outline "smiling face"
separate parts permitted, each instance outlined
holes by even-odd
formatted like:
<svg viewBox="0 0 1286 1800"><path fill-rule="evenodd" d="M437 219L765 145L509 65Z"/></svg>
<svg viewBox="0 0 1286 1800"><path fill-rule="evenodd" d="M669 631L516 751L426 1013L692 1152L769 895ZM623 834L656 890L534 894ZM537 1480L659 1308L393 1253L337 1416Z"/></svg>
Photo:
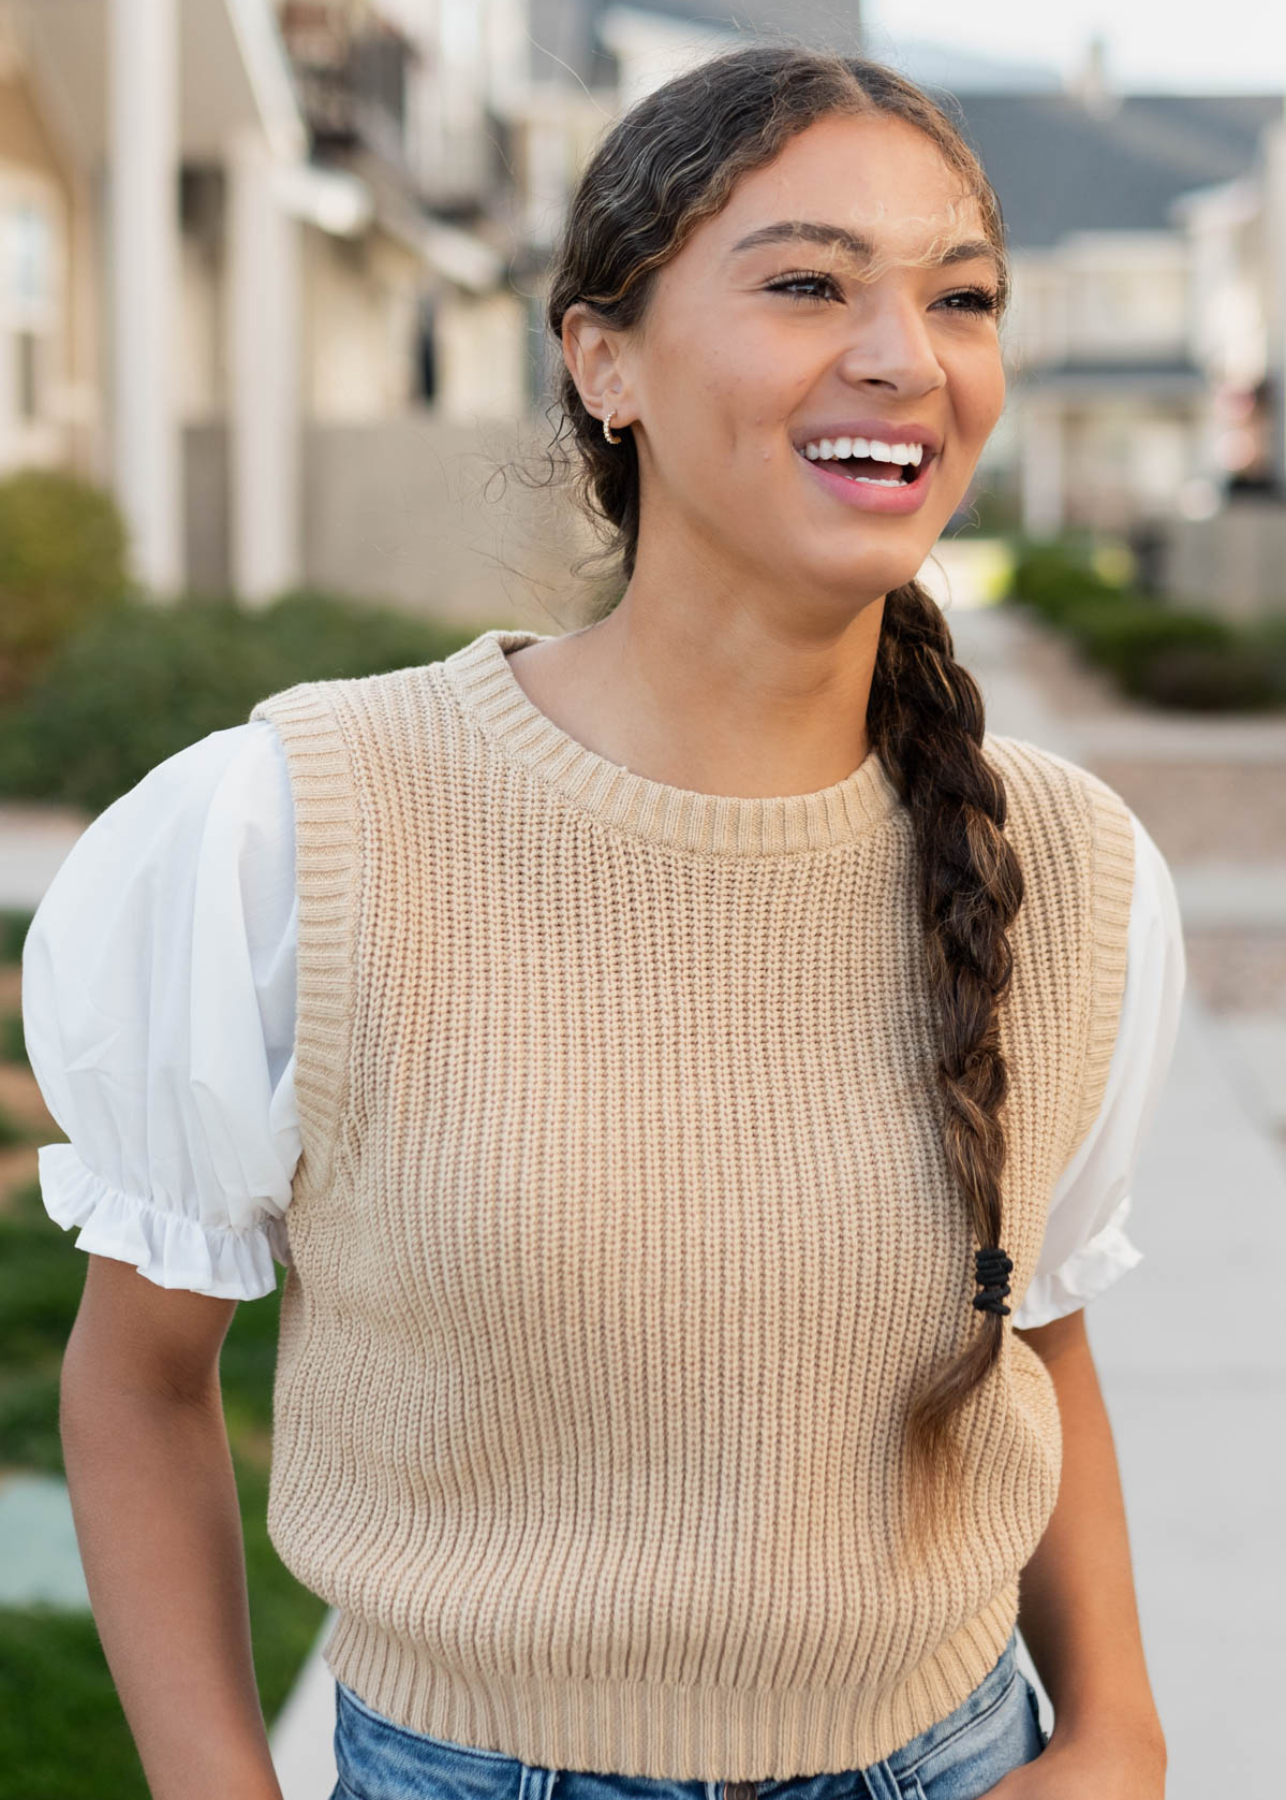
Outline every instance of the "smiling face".
<svg viewBox="0 0 1286 1800"><path fill-rule="evenodd" d="M731 577L798 591L799 581L870 599L913 578L962 498L1003 405L1004 381L994 308L997 268L987 249L980 208L930 138L898 117L876 114L825 117L790 140L772 163L741 178L722 212L702 222L657 276L645 317L633 331L601 333L572 318L564 346L581 337L580 361L568 361L594 414L617 408L611 429L633 431L640 467L640 562L651 543L686 547L708 565L712 553ZM913 487L897 487L901 463L855 464L863 482L802 454L806 441L863 438L856 450L926 441Z"/></svg>

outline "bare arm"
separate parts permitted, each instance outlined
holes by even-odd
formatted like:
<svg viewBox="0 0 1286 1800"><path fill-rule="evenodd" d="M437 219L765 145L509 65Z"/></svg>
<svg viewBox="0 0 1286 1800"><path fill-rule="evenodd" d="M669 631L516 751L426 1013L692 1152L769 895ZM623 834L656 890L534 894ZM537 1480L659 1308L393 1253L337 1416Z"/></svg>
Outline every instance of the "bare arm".
<svg viewBox="0 0 1286 1800"><path fill-rule="evenodd" d="M62 1368L60 1425L74 1521L96 1625L154 1800L281 1800L253 1672L243 1537L218 1380L218 1354L237 1303L156 1286L126 1262L90 1255L85 1288Z"/></svg>
<svg viewBox="0 0 1286 1800"><path fill-rule="evenodd" d="M1124 1502L1111 1430L1086 1333L1083 1309L1042 1327L1017 1333L1040 1355L1054 1383L1062 1422L1063 1460L1058 1499L1047 1530L1021 1575L1019 1627L1057 1715L1054 1743L1079 1737L1105 1743L1115 1737L1155 1767L1157 1782L1164 1781L1165 1742L1146 1670L1133 1578Z"/></svg>

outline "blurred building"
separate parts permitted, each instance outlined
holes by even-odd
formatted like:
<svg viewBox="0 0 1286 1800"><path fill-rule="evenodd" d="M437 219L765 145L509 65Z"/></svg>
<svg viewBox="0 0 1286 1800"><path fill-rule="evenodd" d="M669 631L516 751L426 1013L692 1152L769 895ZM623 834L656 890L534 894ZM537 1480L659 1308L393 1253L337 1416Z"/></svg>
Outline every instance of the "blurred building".
<svg viewBox="0 0 1286 1800"><path fill-rule="evenodd" d="M957 97L967 129L1000 196L1013 254L1015 300L1005 339L1011 378L1007 417L988 451L987 467L1012 498L1014 513L1034 536L1082 525L1125 532L1207 506L1210 488L1231 472L1220 467L1219 393L1230 379L1254 387L1267 375L1270 344L1244 282L1235 298L1213 292L1223 277L1195 239L1184 197L1195 190L1239 191L1263 156L1263 139L1283 117L1282 96L1116 95L1106 88L1092 59L1079 90L1061 94L962 93ZM1229 339L1211 330L1212 309L1234 333Z"/></svg>
<svg viewBox="0 0 1286 1800"><path fill-rule="evenodd" d="M1254 166L1243 176L1191 192L1177 203L1173 214L1186 233L1193 272L1191 334L1196 356L1206 374L1209 409L1203 461L1161 537L1158 579L1168 593L1237 619L1286 610L1286 114L1264 128Z"/></svg>
<svg viewBox="0 0 1286 1800"><path fill-rule="evenodd" d="M545 385L539 351L539 295L526 291L525 229L540 188L543 99L527 104L524 0L0 0L0 469L55 463L112 486L128 522L136 576L160 598L190 587L232 590L255 602L304 581L426 604L470 593L478 551L496 536L460 469L473 449L505 455L513 443L485 432L529 415ZM604 107L561 103L559 146L602 126ZM507 515L523 537L520 495Z"/></svg>
<svg viewBox="0 0 1286 1800"><path fill-rule="evenodd" d="M1271 495L1281 495L1286 432L1281 400L1286 327L1286 166L1283 95L1122 95L1113 91L1100 42L1091 42L1079 74L1067 84L1033 68L1002 84L995 66L882 33L868 43L856 7L839 9L822 0L532 0L533 37L548 48L544 72L552 99L594 80L622 109L682 68L754 37L869 54L891 63L933 91L978 151L1001 200L1013 262L1013 306L1002 335L1010 387L1005 416L985 452L973 491L985 518L1042 536L1081 526L1131 535L1159 569L1175 526L1198 524L1233 496L1265 495L1256 545L1236 552L1239 568L1286 564L1286 531L1274 556ZM562 158L564 193L573 181L574 157Z"/></svg>
<svg viewBox="0 0 1286 1800"><path fill-rule="evenodd" d="M859 9L816 0L242 0L0 0L0 468L59 461L112 484L129 519L138 575L161 595L188 586L231 589L254 602L301 581L452 608L469 602L485 556L519 547L540 507L511 487L499 512L483 492L492 450L502 457L526 429L541 443L558 362L542 324L548 260L576 180L597 139L621 110L681 68L753 37L860 50ZM977 148L1002 200L1014 264L1014 306L1004 331L1010 401L973 486L984 516L1042 535L1080 524L1167 541L1256 496L1255 550L1238 553L1249 589L1282 561L1268 518L1282 491L1286 257L1286 154L1281 96L1115 95L1095 47L1070 88L1026 76L1000 92L993 67L880 40L868 49L933 88ZM550 507L540 515L549 554L524 573L554 582L580 527Z"/></svg>
<svg viewBox="0 0 1286 1800"><path fill-rule="evenodd" d="M1275 202L1264 200L1268 145L1283 118L1283 95L1121 95L1112 91L1100 42L1090 43L1081 73L1069 85L1051 86L1035 70L1002 87L996 69L919 44L865 40L856 13L818 0L753 0L736 8L716 0L568 0L615 56L623 105L697 58L752 35L876 55L930 88L966 131L1000 197L1013 261L1013 306L1003 334L1010 387L1005 417L988 447L975 485L992 516L1043 536L1076 526L1137 532L1206 507L1234 476L1222 411L1265 381L1279 390L1285 327L1280 317L1286 258L1267 245ZM1280 474L1286 422L1260 405L1261 456ZM1253 211L1236 249L1224 252L1230 208Z"/></svg>
<svg viewBox="0 0 1286 1800"><path fill-rule="evenodd" d="M279 352L297 323L287 218L311 214L326 230L358 200L308 176L306 136L271 19L239 0L181 7L142 0L12 0L0 10L0 126L6 184L24 190L26 314L43 324L18 405L0 403L0 463L59 462L112 485L128 521L137 573L161 593L183 585L188 561L186 504L190 481L184 434L205 425L215 408L234 439L225 480L238 517L232 561L251 579L271 582L294 566L297 519L289 502L296 480L294 362ZM270 184L277 171L290 171L296 182L287 202Z"/></svg>

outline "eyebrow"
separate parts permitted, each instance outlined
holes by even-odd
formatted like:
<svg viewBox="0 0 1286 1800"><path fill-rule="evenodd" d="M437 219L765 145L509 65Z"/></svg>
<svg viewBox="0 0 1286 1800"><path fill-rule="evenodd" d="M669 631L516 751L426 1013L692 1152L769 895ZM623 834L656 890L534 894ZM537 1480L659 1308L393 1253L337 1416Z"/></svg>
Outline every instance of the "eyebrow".
<svg viewBox="0 0 1286 1800"><path fill-rule="evenodd" d="M739 240L732 246L730 257L770 244L786 241L805 241L829 247L841 247L857 260L870 259L875 253L875 246L870 238L829 223L799 220L783 220L760 228ZM995 248L985 239L956 240L932 260L931 266L942 267L983 257L998 265Z"/></svg>

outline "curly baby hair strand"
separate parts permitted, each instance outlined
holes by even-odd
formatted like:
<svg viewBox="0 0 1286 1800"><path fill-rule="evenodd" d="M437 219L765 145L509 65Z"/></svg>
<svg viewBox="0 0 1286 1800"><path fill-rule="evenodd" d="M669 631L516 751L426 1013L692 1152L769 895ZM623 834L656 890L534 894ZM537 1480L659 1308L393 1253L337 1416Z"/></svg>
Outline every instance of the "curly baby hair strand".
<svg viewBox="0 0 1286 1800"><path fill-rule="evenodd" d="M1002 777L983 755L984 709L978 685L956 661L948 621L921 585L913 580L887 594L868 710L868 734L911 818L916 846L920 919L939 1035L936 1075L945 1153L981 1250L999 1249L1003 1225L1002 1183L1007 1144L1001 1114L1009 1087L996 1016L1013 971L1008 929L1023 902L1023 879L1017 855L1004 833L1008 800ZM976 157L947 115L916 86L877 62L789 45L756 44L711 58L650 92L607 130L582 172L566 217L551 271L545 319L557 345L568 309L581 302L606 326L624 330L643 323L655 272L679 251L698 223L720 211L742 174L768 164L791 138L827 115L891 115L913 124L932 140L980 207L986 234L999 259L998 314L1010 292L1000 205ZM951 1529L961 1473L956 1418L1002 1355L1005 1309L968 1307L966 1342L911 1400L905 1423L908 1543L923 1555L936 1532ZM639 471L631 430L610 443L564 364L557 380L557 405L571 434L573 491L628 582L634 571L639 525ZM611 612L615 598L593 610L590 622Z"/></svg>

